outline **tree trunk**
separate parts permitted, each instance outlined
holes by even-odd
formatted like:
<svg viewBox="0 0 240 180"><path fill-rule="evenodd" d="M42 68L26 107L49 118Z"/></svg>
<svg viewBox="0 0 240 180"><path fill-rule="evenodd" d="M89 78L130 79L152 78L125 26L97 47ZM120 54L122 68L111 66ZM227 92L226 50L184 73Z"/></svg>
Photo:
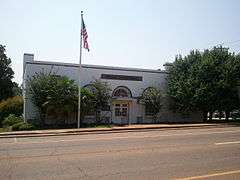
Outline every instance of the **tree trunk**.
<svg viewBox="0 0 240 180"><path fill-rule="evenodd" d="M153 117L153 121L155 121L152 123L156 124L157 120L157 116L156 113Z"/></svg>
<svg viewBox="0 0 240 180"><path fill-rule="evenodd" d="M230 112L229 111L225 111L225 113L226 119L225 117L226 121L228 121L230 116Z"/></svg>
<svg viewBox="0 0 240 180"><path fill-rule="evenodd" d="M46 126L45 125L46 111L42 109L40 111L40 126L42 127Z"/></svg>
<svg viewBox="0 0 240 180"><path fill-rule="evenodd" d="M214 112L209 112L209 120L212 121L213 113Z"/></svg>
<svg viewBox="0 0 240 180"><path fill-rule="evenodd" d="M96 124L100 124L101 120L101 116L100 115L101 111L97 110L96 113Z"/></svg>
<svg viewBox="0 0 240 180"><path fill-rule="evenodd" d="M223 112L221 111L219 111L219 120L221 120L223 115Z"/></svg>
<svg viewBox="0 0 240 180"><path fill-rule="evenodd" d="M64 127L68 126L68 119L69 117L68 112L65 112L64 110Z"/></svg>
<svg viewBox="0 0 240 180"><path fill-rule="evenodd" d="M204 111L203 114L203 121L206 122L207 120L207 111Z"/></svg>

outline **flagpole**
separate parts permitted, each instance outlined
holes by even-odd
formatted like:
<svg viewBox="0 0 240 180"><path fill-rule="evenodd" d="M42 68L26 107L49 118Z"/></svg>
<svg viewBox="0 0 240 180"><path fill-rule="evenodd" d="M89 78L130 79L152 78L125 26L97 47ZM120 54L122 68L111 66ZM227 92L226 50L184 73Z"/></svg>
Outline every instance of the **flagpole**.
<svg viewBox="0 0 240 180"><path fill-rule="evenodd" d="M80 47L79 62L79 67L78 69L79 73L78 77L79 75L78 80L78 117L77 121L78 120L77 126L79 129L81 125L80 122L80 118L82 117L80 117L81 97L81 76L80 78L81 74L81 69L82 53L82 29L83 21L82 23L83 19L83 11L81 11L81 26L80 41Z"/></svg>

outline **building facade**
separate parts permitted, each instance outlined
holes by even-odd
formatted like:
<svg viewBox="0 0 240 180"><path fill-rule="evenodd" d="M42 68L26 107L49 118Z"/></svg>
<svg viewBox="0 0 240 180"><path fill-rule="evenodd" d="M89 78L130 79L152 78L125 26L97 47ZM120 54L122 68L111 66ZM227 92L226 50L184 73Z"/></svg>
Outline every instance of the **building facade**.
<svg viewBox="0 0 240 180"><path fill-rule="evenodd" d="M147 113L144 104L139 103L138 99L147 88L156 87L161 89L163 95L166 94L167 86L167 71L163 70L140 69L136 68L130 68L116 67L92 65L82 65L82 66L79 74L79 65L75 64L40 61L36 61L33 54L24 54L23 65L23 85L25 90L27 85L26 80L38 72L44 72L46 73L53 72L58 75L66 76L78 82L78 78L80 73L81 87L85 87L95 80L100 79L101 81L108 82L112 90L111 93L112 98L109 111L102 112L103 117L105 117L108 122L115 124L126 124L149 123L153 123L153 117ZM202 120L201 113L193 113L186 116L170 111L168 99L164 98L163 106L157 118L157 123L164 122L198 122ZM31 101L31 98L25 91L24 96L24 116L27 121L36 119L38 115L38 110ZM94 116L89 115L85 117L84 122L94 122ZM76 116L74 116L71 122L76 122Z"/></svg>

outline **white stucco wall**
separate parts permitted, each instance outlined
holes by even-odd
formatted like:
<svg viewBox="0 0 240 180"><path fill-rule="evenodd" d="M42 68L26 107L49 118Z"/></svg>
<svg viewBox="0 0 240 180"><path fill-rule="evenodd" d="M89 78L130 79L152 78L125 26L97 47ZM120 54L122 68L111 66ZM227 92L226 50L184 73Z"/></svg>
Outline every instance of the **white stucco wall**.
<svg viewBox="0 0 240 180"><path fill-rule="evenodd" d="M81 80L81 87L89 84L96 79L100 79L102 74L113 74L117 75L138 76L142 76L142 81L118 80L102 79L102 81L108 82L113 90L119 86L125 86L129 88L132 94L133 98L139 97L146 88L151 87L157 87L161 88L164 95L166 88L166 81L167 73L163 71L158 70L154 70L131 68L124 68L103 66L87 65L82 65L80 76ZM43 72L47 73L52 72L62 76L67 76L71 79L75 80L78 84L79 67L77 64L59 63L54 62L36 61L33 60L33 57L26 56L24 60L24 85L26 80L38 72ZM130 112L129 113L130 123L137 123L139 118L144 118L143 122L152 122L151 120L147 120L147 116L146 118L143 105L138 104L136 99L133 99L131 102ZM27 120L35 118L37 112L28 95L26 95L25 100L25 115ZM163 107L164 111L161 116L158 117L160 122L165 120L168 121L181 121L181 118L171 112Z"/></svg>

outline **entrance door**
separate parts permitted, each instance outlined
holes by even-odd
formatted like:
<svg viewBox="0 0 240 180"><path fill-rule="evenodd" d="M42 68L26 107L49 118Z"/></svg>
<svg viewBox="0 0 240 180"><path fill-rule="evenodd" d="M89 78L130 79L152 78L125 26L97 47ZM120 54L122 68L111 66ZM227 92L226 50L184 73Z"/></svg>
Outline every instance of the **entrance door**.
<svg viewBox="0 0 240 180"><path fill-rule="evenodd" d="M128 124L129 122L129 107L127 103L118 103L114 104L114 122L118 124Z"/></svg>

